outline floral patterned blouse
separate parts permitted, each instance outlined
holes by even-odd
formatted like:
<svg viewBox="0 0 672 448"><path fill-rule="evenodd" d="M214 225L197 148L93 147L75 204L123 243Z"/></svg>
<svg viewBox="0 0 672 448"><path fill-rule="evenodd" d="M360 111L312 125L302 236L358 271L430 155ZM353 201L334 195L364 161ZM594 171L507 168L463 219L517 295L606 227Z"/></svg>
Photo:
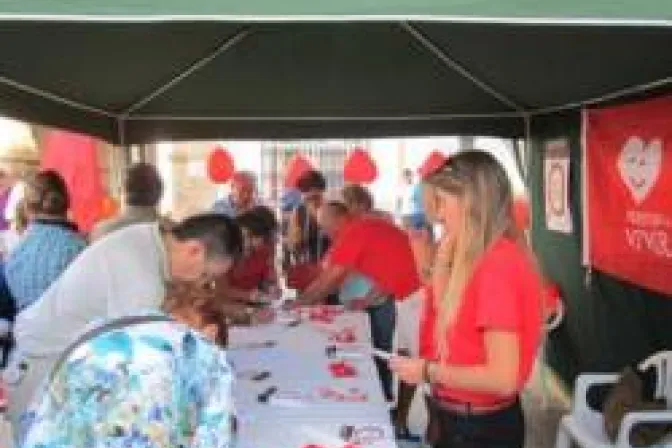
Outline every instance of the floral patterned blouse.
<svg viewBox="0 0 672 448"><path fill-rule="evenodd" d="M26 414L22 426L26 429L23 448L228 448L233 446L232 374L223 351L183 325L172 321L145 322L118 327L108 323L103 331L78 345L56 369Z"/></svg>

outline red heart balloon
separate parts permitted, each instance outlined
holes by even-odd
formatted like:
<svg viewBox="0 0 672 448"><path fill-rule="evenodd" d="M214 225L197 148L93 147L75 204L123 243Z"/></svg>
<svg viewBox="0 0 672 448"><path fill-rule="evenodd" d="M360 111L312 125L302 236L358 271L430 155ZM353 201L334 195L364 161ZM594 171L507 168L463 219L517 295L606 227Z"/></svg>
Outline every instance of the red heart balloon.
<svg viewBox="0 0 672 448"><path fill-rule="evenodd" d="M365 184L373 182L377 178L378 174L377 168L375 163L369 154L361 148L356 148L349 157L344 166L344 180L349 183Z"/></svg>
<svg viewBox="0 0 672 448"><path fill-rule="evenodd" d="M284 186L287 188L296 188L298 181L304 173L313 169L313 168L310 162L300 154L295 154L290 160L287 165Z"/></svg>
<svg viewBox="0 0 672 448"><path fill-rule="evenodd" d="M225 148L217 147L208 155L207 168L208 176L213 183L225 183L229 181L233 175L235 170L234 162L229 152Z"/></svg>
<svg viewBox="0 0 672 448"><path fill-rule="evenodd" d="M444 154L437 150L433 150L418 169L418 173L423 180L438 170L447 162L448 158Z"/></svg>

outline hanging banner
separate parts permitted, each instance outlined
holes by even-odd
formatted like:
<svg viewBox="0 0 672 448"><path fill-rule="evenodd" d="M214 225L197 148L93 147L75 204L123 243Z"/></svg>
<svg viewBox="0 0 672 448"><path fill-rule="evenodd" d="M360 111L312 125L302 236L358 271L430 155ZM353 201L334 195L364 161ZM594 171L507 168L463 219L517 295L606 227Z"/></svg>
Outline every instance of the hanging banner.
<svg viewBox="0 0 672 448"><path fill-rule="evenodd" d="M586 257L589 265L622 279L665 294L672 294L672 202L672 96L625 106L586 111L584 116L585 136L584 154L585 172L584 184L587 210L584 240L588 242Z"/></svg>
<svg viewBox="0 0 672 448"><path fill-rule="evenodd" d="M43 144L43 150L40 168L44 170L53 170L59 173L66 183L70 197L71 203L70 211L72 219L76 222L80 230L86 233L90 231L103 213L103 201L106 196L103 189L100 169L98 160L97 143L95 139L87 136L60 130L53 130L46 135Z"/></svg>
<svg viewBox="0 0 672 448"><path fill-rule="evenodd" d="M570 179L570 159L569 142L564 139L551 141L547 143L545 148L544 169L544 186L546 226L548 230L567 234L571 234L573 230L572 218L569 199Z"/></svg>

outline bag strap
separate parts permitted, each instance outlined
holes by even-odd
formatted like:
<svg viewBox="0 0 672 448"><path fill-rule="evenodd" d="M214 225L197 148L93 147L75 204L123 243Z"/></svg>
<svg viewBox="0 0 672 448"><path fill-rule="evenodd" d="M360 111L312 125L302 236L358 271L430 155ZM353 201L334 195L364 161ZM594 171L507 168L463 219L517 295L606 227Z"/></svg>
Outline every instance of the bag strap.
<svg viewBox="0 0 672 448"><path fill-rule="evenodd" d="M65 349L54 364L48 377L51 384L56 374L70 355L84 343L89 341L99 335L108 331L146 323L161 322L171 322L174 320L168 316L160 315L145 315L141 316L127 316L119 318L100 326L91 329L80 336Z"/></svg>

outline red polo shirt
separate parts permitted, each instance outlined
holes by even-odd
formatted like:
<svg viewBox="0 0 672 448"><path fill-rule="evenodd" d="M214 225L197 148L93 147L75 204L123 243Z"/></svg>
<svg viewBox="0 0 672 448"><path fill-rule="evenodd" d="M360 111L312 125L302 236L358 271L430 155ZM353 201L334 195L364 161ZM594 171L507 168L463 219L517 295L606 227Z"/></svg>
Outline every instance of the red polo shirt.
<svg viewBox="0 0 672 448"><path fill-rule="evenodd" d="M368 216L354 219L350 222L346 226L334 240L326 258L328 264L343 266L372 280L380 290L402 300L406 298L420 288L420 282L408 235L389 221L374 216Z"/></svg>
<svg viewBox="0 0 672 448"><path fill-rule="evenodd" d="M477 264L465 290L463 301L453 324L446 335L448 351L447 364L459 366L479 365L486 362L486 350L484 336L485 331L498 331L513 332L518 335L521 349L518 373L518 391L522 390L530 376L540 343L542 327L542 283L526 251L510 240L500 239L483 256ZM421 356L426 359L438 360L435 340L436 312L435 299L429 290L428 292L421 323ZM436 387L434 393L440 399L478 405L494 405L508 398L492 394L441 387Z"/></svg>
<svg viewBox="0 0 672 448"><path fill-rule="evenodd" d="M236 288L248 291L260 288L265 281L274 281L274 268L272 262L272 252L269 248L262 246L238 261L227 274L228 281L230 286Z"/></svg>

